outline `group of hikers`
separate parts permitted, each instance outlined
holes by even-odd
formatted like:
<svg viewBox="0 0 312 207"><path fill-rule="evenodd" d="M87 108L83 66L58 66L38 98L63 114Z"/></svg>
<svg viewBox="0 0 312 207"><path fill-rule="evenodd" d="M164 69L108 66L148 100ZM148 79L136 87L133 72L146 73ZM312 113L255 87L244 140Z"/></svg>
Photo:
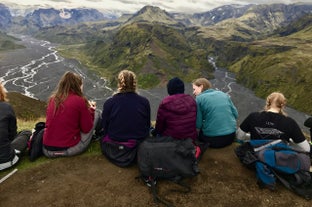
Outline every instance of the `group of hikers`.
<svg viewBox="0 0 312 207"><path fill-rule="evenodd" d="M168 95L161 102L158 108L155 125L151 125L151 110L149 100L138 93L137 80L135 73L128 70L122 70L117 76L117 91L105 101L102 109L98 109L95 102L88 101L83 92L83 80L80 75L72 72L66 72L60 80L55 90L49 98L46 113L45 128L39 133L42 137L42 152L47 157L52 158L77 155L85 151L93 139L100 140L102 153L113 163L122 167L131 165L136 162L136 151L140 143L146 138L152 136L156 138L162 136L170 136L176 139L192 139L199 159L207 148L222 148L232 144L236 140L246 141L255 139L268 140L274 140L281 139L301 151L310 153L310 145L295 120L285 114L286 99L282 93L276 92L271 93L267 98L264 110L250 113L240 126L237 125L238 112L229 95L219 90L213 89L210 81L205 78L198 78L192 82L193 96L185 93L185 86L183 81L177 77L170 79L167 84ZM18 133L15 113L6 96L7 92L0 82L0 171L16 164L23 153L27 148L27 143L32 135L31 131L25 130ZM311 120L306 120L307 126L311 128ZM305 168L310 167L310 163Z"/></svg>

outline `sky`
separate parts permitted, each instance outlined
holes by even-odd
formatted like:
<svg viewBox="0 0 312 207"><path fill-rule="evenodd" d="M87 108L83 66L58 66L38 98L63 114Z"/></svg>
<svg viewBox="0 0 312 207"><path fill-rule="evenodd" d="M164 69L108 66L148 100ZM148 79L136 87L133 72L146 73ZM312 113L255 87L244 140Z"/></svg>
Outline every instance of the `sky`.
<svg viewBox="0 0 312 207"><path fill-rule="evenodd" d="M43 8L69 8L67 9L84 7L91 8L95 8L101 11L110 10L119 10L128 13L134 13L139 10L146 5L157 6L166 11L169 12L196 13L208 11L215 8L223 5L234 4L241 4L243 5L252 3L255 4L265 4L280 3L289 4L301 2L306 3L312 3L312 0L249 0L22 0L18 1L14 0L1 0L1 4L2 3L9 6L9 3L12 3L25 6L39 6Z"/></svg>

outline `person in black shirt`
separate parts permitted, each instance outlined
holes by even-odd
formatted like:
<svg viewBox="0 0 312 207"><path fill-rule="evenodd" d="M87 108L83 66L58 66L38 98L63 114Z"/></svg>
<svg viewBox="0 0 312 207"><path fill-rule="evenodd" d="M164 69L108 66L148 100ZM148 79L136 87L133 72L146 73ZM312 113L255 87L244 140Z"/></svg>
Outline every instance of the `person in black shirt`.
<svg viewBox="0 0 312 207"><path fill-rule="evenodd" d="M312 140L312 117L310 117L306 119L304 123L304 126L308 127L310 131L310 137Z"/></svg>
<svg viewBox="0 0 312 207"><path fill-rule="evenodd" d="M287 115L284 110L286 103L286 99L282 93L274 92L267 97L265 106L264 111L250 113L247 117L241 124L238 130L236 135L238 140L255 139L260 139L273 140L280 139L285 141L289 143L300 150L307 152L310 152L310 146L309 144L295 120L288 116ZM249 133L250 137L246 136L247 133Z"/></svg>

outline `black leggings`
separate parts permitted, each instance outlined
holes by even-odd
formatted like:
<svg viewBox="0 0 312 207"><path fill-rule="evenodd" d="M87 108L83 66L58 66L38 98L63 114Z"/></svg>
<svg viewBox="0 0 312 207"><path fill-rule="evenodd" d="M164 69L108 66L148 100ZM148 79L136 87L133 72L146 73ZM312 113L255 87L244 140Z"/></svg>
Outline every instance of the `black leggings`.
<svg viewBox="0 0 312 207"><path fill-rule="evenodd" d="M234 132L230 134L221 136L209 137L202 134L202 132L200 132L198 139L200 141L207 143L209 143L209 147L214 148L222 148L231 144L232 144L235 139L236 133Z"/></svg>

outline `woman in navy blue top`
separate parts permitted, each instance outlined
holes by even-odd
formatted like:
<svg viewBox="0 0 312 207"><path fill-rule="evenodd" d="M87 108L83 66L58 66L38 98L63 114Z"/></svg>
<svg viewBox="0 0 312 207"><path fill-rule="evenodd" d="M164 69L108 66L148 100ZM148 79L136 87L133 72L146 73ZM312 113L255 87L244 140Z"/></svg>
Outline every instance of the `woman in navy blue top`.
<svg viewBox="0 0 312 207"><path fill-rule="evenodd" d="M136 146L144 139L149 136L150 124L150 115L151 111L148 99L142 96L137 93L137 83L136 76L132 71L124 70L118 74L118 87L117 92L104 103L102 114L102 124L104 132L104 136L102 142L102 153L111 161L115 164L122 167L130 165L135 161L136 151Z"/></svg>

